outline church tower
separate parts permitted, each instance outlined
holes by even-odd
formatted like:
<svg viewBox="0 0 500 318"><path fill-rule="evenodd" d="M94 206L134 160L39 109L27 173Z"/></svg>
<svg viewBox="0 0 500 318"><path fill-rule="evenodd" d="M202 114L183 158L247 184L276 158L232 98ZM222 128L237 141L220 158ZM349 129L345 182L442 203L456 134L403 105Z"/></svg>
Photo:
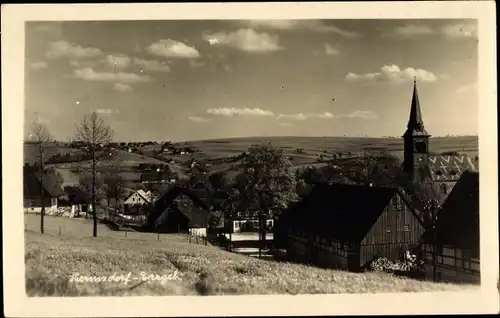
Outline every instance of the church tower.
<svg viewBox="0 0 500 318"><path fill-rule="evenodd" d="M403 170L413 179L417 176L417 172L421 166L429 166L429 138L430 136L425 129L419 102L417 88L415 78L410 114L407 129L403 136L404 142L404 155Z"/></svg>

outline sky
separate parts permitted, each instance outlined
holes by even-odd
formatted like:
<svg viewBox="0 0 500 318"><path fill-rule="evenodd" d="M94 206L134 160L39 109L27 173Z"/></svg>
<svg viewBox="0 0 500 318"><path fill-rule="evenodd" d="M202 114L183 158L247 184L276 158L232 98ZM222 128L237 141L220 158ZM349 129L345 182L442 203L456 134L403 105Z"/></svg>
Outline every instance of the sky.
<svg viewBox="0 0 500 318"><path fill-rule="evenodd" d="M477 25L475 20L172 20L168 21L106 21L26 22L25 71L25 138L29 135L30 123L36 120L45 123L56 140L69 140L83 116L95 111L113 128L115 141L170 140L174 141L259 136L400 136L404 133L409 115L414 79L416 79L426 130L433 136L456 135L476 135L478 130L478 78Z"/></svg>

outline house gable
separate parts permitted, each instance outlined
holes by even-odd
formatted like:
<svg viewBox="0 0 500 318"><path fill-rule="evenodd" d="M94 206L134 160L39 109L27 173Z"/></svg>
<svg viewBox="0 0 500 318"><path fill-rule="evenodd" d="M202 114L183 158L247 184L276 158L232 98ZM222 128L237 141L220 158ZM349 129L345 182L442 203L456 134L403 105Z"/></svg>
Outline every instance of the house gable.
<svg viewBox="0 0 500 318"><path fill-rule="evenodd" d="M418 242L424 231L424 228L412 209L408 204L401 193L396 192L390 199L379 217L362 241L361 245L386 244L413 243Z"/></svg>

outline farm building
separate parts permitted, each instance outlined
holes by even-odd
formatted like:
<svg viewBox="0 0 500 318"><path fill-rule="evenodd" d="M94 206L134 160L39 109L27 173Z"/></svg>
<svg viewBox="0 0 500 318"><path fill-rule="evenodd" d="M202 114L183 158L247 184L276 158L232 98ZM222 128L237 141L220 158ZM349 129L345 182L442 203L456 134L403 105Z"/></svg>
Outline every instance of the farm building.
<svg viewBox="0 0 500 318"><path fill-rule="evenodd" d="M191 191L185 188L176 186L166 193L152 205L150 213L148 216L148 225L150 229L159 232L188 232L194 229L206 230L209 217L209 207Z"/></svg>
<svg viewBox="0 0 500 318"><path fill-rule="evenodd" d="M427 166L430 176L439 187L441 194L445 197L449 194L456 183L464 172L469 171L473 172L477 171L476 166L471 158L465 155L451 156L431 156L429 150L429 137L431 136L425 129L417 90L416 81L414 87L410 113L407 129L403 136L404 142L404 155L403 170L415 181L419 176L422 166Z"/></svg>
<svg viewBox="0 0 500 318"><path fill-rule="evenodd" d="M362 185L328 184L317 184L305 198L282 213L275 226L275 248L287 250L288 258L295 261L311 263L319 266L357 271L376 257L385 257L391 260L398 260L404 252L417 246L424 229L414 210L410 206L401 191L395 188L380 188Z"/></svg>
<svg viewBox="0 0 500 318"><path fill-rule="evenodd" d="M23 189L24 207L26 212L40 212L42 207L42 190L44 198L43 200L46 211L57 211L58 205L58 198L63 195L62 189L53 185L51 182L48 182L48 176L43 183L43 190L41 187L41 183L40 172L37 172L35 168L25 165L23 168Z"/></svg>
<svg viewBox="0 0 500 318"><path fill-rule="evenodd" d="M432 247L434 242L436 242L437 264L437 271L438 279L442 281L459 282L480 282L480 275L479 200L479 173L464 172L442 206L436 225L436 232L434 238L430 230L425 232L422 238L425 251L426 271L427 276L432 277Z"/></svg>

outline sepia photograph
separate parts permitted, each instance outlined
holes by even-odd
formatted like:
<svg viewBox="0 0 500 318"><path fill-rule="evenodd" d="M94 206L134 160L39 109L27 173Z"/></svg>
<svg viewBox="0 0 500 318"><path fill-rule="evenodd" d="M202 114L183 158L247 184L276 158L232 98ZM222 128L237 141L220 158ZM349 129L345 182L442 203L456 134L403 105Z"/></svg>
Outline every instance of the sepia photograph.
<svg viewBox="0 0 500 318"><path fill-rule="evenodd" d="M496 181L494 126L487 128L480 118L496 117L493 96L482 100L481 89L497 87L482 80L479 17L385 17L357 18L353 16L278 18L203 17L149 18L129 12L128 18L48 19L28 19L22 22L22 50L16 68L22 87L16 87L19 140L15 140L24 160L6 168L19 183L14 201L23 199L7 211L25 229L16 230L23 261L16 279L28 301L62 297L81 300L110 295L126 304L134 296L263 296L271 302L276 295L411 295L453 292L478 293L498 283L498 247L494 241L498 239ZM486 286L484 276L486 248L493 257ZM484 217L495 227L488 241L483 231ZM480 107L486 107L489 114L481 115ZM2 51L2 64L8 63Z"/></svg>

